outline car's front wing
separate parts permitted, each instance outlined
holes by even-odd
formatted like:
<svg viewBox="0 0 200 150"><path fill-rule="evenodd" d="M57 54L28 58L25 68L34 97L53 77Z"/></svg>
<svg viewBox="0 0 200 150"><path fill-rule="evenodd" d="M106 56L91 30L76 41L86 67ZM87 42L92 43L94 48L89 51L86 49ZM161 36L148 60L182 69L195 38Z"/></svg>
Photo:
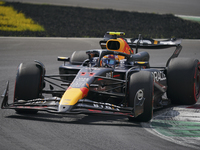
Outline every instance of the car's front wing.
<svg viewBox="0 0 200 150"><path fill-rule="evenodd" d="M105 103L93 101L88 99L81 99L74 105L69 107L68 111L64 112L60 112L59 110L59 106L60 98L58 97L44 98L40 98L29 100L19 100L16 102L9 104L8 103L8 84L7 82L7 87L2 96L3 100L1 106L2 109L6 109L25 110L31 110L46 111L51 113L66 114L78 114L82 113L85 114L92 113L96 113L112 115L122 115L132 117L134 117L134 111L132 107L127 107L114 105L109 103Z"/></svg>

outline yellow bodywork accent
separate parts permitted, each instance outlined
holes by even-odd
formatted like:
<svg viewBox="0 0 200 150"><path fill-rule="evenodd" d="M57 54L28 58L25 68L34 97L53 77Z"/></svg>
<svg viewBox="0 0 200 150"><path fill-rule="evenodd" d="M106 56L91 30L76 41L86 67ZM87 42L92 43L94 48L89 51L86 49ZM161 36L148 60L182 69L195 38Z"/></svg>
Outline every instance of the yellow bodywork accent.
<svg viewBox="0 0 200 150"><path fill-rule="evenodd" d="M136 62L139 64L145 64L145 62Z"/></svg>
<svg viewBox="0 0 200 150"><path fill-rule="evenodd" d="M108 50L120 52L128 54L131 54L131 50L128 44L121 38L116 38L118 39L111 39L106 42L106 47ZM108 44L110 42L116 42L117 43L118 41L119 45L119 49L109 49ZM120 56L119 54L118 58L119 56L119 60L124 59L124 56Z"/></svg>
<svg viewBox="0 0 200 150"><path fill-rule="evenodd" d="M112 51L116 51L126 53L124 52L125 50L124 49L125 45L124 41L122 39L118 38L119 39L111 39L107 41L106 46L107 49ZM114 41L119 42L120 47L118 48L120 49L115 50L117 49L113 50L115 49L109 49L108 46L108 42L111 42L109 41ZM124 56L119 56L119 60L124 59Z"/></svg>
<svg viewBox="0 0 200 150"><path fill-rule="evenodd" d="M124 50L125 44L123 40L119 38L115 39L112 39L108 40L106 44L106 48L109 50L121 52L122 52L126 51ZM108 47L108 43L111 41L119 42L120 47L118 48L120 49L109 49Z"/></svg>
<svg viewBox="0 0 200 150"><path fill-rule="evenodd" d="M123 32L106 32L110 35L115 35L120 36L124 36L126 34Z"/></svg>
<svg viewBox="0 0 200 150"><path fill-rule="evenodd" d="M66 57L57 57L60 59L66 59Z"/></svg>
<svg viewBox="0 0 200 150"><path fill-rule="evenodd" d="M154 44L158 44L158 40L157 42L155 39Z"/></svg>
<svg viewBox="0 0 200 150"><path fill-rule="evenodd" d="M60 100L60 105L75 105L78 101L79 100L83 98L83 92L78 88L71 88L67 90L62 97L61 102Z"/></svg>

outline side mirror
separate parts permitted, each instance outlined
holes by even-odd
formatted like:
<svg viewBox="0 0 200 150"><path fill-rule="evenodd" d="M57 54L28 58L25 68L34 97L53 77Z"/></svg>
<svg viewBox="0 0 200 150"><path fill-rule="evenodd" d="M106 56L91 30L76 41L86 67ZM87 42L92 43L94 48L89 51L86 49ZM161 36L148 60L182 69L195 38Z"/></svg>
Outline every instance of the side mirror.
<svg viewBox="0 0 200 150"><path fill-rule="evenodd" d="M57 60L60 61L69 62L70 60L70 58L68 57L62 57L58 56Z"/></svg>
<svg viewBox="0 0 200 150"><path fill-rule="evenodd" d="M69 62L70 60L70 58L68 57L62 57L58 56L57 61L64 61L64 66L65 64L65 62Z"/></svg>

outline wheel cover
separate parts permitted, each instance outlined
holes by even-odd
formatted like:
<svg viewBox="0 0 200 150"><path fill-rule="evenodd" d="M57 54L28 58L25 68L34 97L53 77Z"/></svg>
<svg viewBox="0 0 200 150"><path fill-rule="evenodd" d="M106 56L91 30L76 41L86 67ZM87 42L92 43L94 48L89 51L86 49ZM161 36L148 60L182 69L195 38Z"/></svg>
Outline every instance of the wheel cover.
<svg viewBox="0 0 200 150"><path fill-rule="evenodd" d="M139 101L143 100L144 94L143 90L138 90L137 94L136 94Z"/></svg>

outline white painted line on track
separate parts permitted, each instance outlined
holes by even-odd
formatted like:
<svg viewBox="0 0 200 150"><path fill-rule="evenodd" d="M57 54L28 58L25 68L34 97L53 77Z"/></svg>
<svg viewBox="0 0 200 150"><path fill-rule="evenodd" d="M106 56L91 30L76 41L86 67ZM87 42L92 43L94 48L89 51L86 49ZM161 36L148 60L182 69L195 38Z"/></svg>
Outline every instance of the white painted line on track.
<svg viewBox="0 0 200 150"><path fill-rule="evenodd" d="M185 106L180 106L169 108L166 109L155 115L152 120L148 123L141 123L144 128L149 132L163 139L182 145L193 148L198 149L200 148L200 104L197 104L193 106L195 107Z"/></svg>
<svg viewBox="0 0 200 150"><path fill-rule="evenodd" d="M194 16L180 15L174 15L177 17L182 18L182 19L196 22L200 23L200 17L198 16Z"/></svg>
<svg viewBox="0 0 200 150"><path fill-rule="evenodd" d="M182 18L186 17L193 18L200 19L200 16L193 16L181 15L174 15L178 17L184 17Z"/></svg>

